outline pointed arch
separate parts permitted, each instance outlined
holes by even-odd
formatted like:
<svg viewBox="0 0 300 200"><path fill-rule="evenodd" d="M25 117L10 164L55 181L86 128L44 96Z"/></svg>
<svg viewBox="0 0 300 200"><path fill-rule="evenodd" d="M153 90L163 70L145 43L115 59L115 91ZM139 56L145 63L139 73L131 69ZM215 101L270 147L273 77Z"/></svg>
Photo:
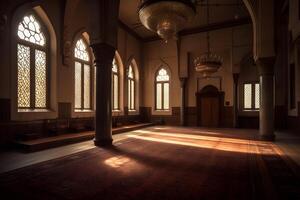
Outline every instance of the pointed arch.
<svg viewBox="0 0 300 200"><path fill-rule="evenodd" d="M139 94L140 94L139 90L140 86L139 81L139 69L136 61L133 56L131 56L128 61L127 72L127 102L129 114L137 114L139 111L140 99Z"/></svg>
<svg viewBox="0 0 300 200"><path fill-rule="evenodd" d="M169 111L170 109L170 82L171 78L170 76L170 72L166 66L160 66L162 67L158 68L155 74L155 110L158 111Z"/></svg>
<svg viewBox="0 0 300 200"><path fill-rule="evenodd" d="M274 1L269 1L247 0L243 0L244 3L251 17L253 26L253 54L255 61L263 57L273 57L275 54L274 41L274 37L275 33L274 30Z"/></svg>
<svg viewBox="0 0 300 200"><path fill-rule="evenodd" d="M74 42L73 48L74 70L74 106L75 112L81 112L92 111L94 98L93 97L93 89L95 84L92 84L95 82L94 77L95 77L94 73L95 69L93 69L93 59L92 52L89 46L88 40L85 38L89 36L86 32L82 32L82 33L76 36Z"/></svg>
<svg viewBox="0 0 300 200"><path fill-rule="evenodd" d="M244 4L248 11L252 21L253 33L253 53L255 59L257 56L257 20L256 5L254 1L252 0L243 0Z"/></svg>
<svg viewBox="0 0 300 200"><path fill-rule="evenodd" d="M123 90L124 84L123 85L124 77L124 72L123 63L120 55L117 50L115 53L115 56L112 65L112 107L113 113L123 112L123 107L124 103L123 98L121 98L124 94Z"/></svg>
<svg viewBox="0 0 300 200"><path fill-rule="evenodd" d="M38 2L33 3L27 3L17 8L11 20L12 33L16 33L11 38L11 100L11 118L14 120L23 120L48 119L57 117L57 92L56 88L57 52L57 39L55 31L50 19ZM28 88L21 92L21 86L20 82L23 78L19 76L24 76L30 79ZM22 71L26 69L26 65L30 72L27 77ZM23 94L26 96L27 100L22 103L19 100L25 96ZM30 99L30 103L23 103ZM25 91L26 92L21 95L21 93ZM39 109L39 113L35 111Z"/></svg>

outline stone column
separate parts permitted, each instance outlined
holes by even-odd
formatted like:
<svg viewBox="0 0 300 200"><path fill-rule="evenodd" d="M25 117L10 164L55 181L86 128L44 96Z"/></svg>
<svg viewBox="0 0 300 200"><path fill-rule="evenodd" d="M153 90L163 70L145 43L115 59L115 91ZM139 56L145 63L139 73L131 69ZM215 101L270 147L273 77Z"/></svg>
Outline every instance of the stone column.
<svg viewBox="0 0 300 200"><path fill-rule="evenodd" d="M274 68L274 57L269 57L267 58L261 58L257 60L257 62L260 78L260 109L259 113L260 129L260 138L263 140L272 141L275 139L274 128Z"/></svg>
<svg viewBox="0 0 300 200"><path fill-rule="evenodd" d="M233 105L233 126L234 128L238 128L238 85L239 73L233 73L234 88L233 95L233 102L234 100Z"/></svg>
<svg viewBox="0 0 300 200"><path fill-rule="evenodd" d="M186 82L187 78L180 78L181 94L181 99L180 114L180 125L182 126L186 126L185 114L186 108L185 94L185 90Z"/></svg>
<svg viewBox="0 0 300 200"><path fill-rule="evenodd" d="M91 45L93 50L95 58L96 74L96 100L95 123L96 128L95 133L94 144L97 146L107 146L112 145L112 120L111 97L111 92L112 70L112 63L115 53L115 48L108 44L104 43L98 43Z"/></svg>

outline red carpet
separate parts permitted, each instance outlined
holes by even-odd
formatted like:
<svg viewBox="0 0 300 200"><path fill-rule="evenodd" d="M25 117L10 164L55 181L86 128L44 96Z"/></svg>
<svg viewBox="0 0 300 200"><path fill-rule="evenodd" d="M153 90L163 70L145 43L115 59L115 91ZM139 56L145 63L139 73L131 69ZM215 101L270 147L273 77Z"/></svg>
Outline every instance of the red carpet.
<svg viewBox="0 0 300 200"><path fill-rule="evenodd" d="M214 136L192 137L186 137L182 135L161 135L154 132L130 138L117 143L116 147L109 149L97 148L62 158L45 162L0 175L0 183L1 197L6 196L10 199L37 199L41 200L56 199L109 199L114 200L125 199L148 200L162 199L167 200L187 199L191 200L210 199L300 199L300 186L299 177L294 173L289 164L278 155L274 146L263 143L255 143L251 140L230 139L226 140Z"/></svg>

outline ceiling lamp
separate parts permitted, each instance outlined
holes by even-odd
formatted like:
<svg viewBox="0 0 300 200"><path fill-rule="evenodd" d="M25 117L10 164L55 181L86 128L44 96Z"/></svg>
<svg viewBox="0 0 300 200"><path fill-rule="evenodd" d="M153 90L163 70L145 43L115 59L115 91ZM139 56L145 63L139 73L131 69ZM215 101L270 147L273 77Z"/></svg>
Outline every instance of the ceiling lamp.
<svg viewBox="0 0 300 200"><path fill-rule="evenodd" d="M193 18L196 14L196 10L195 5L193 0L141 0L141 3L139 7L139 12L138 10L140 20L143 25L148 29L156 33L166 42L171 39L177 39L177 35L178 31L182 30L185 24Z"/></svg>
<svg viewBox="0 0 300 200"><path fill-rule="evenodd" d="M195 69L197 73L198 72L201 73L203 77L208 77L212 74L218 71L220 67L221 67L223 63L223 59L219 56L216 54L211 52L210 47L210 41L209 30L207 33L207 52L202 55L194 60ZM209 25L209 5L207 1L207 25ZM206 0L208 1L210 0Z"/></svg>

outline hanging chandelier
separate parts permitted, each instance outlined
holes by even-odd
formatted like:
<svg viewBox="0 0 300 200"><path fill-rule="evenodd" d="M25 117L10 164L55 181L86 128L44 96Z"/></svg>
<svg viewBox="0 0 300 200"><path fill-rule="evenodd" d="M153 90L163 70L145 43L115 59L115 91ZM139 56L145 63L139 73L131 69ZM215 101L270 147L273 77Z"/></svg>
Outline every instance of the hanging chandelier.
<svg viewBox="0 0 300 200"><path fill-rule="evenodd" d="M212 74L218 71L220 67L221 67L223 63L223 59L215 53L211 52L210 47L210 39L209 30L207 33L207 52L202 55L194 60L194 63L196 72L197 72L201 73L203 77L208 77ZM207 25L209 25L209 0L207 0Z"/></svg>
<svg viewBox="0 0 300 200"><path fill-rule="evenodd" d="M203 77L208 77L212 74L218 71L221 66L223 61L221 57L216 54L213 54L213 53L209 51L199 57L197 57L194 61L195 68L196 72L197 72L201 73Z"/></svg>
<svg viewBox="0 0 300 200"><path fill-rule="evenodd" d="M171 39L177 39L177 33L184 28L184 25L188 22L195 16L196 12L195 4L193 0L141 0L141 3L139 7L139 12L138 10L140 20L143 25L148 29L156 33L166 42Z"/></svg>

